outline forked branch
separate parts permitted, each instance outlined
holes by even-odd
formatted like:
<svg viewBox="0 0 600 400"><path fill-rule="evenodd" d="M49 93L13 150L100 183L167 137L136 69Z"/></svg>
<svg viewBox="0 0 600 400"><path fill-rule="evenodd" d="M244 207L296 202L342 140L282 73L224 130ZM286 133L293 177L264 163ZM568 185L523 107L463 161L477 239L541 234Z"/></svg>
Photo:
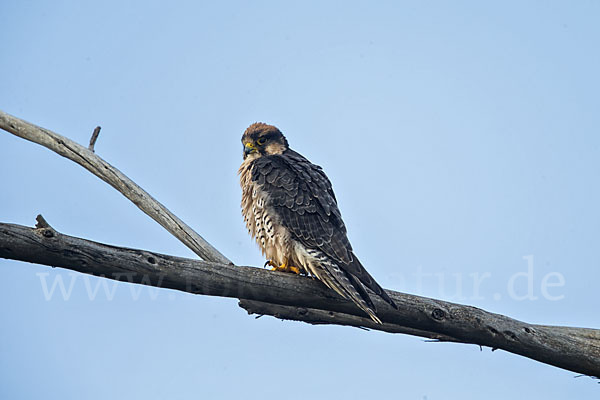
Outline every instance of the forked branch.
<svg viewBox="0 0 600 400"><path fill-rule="evenodd" d="M234 266L220 253L138 186L91 151L62 136L9 115L0 111L0 128L16 135L40 144L78 163L117 189L205 260L191 260L139 250L110 246L58 233L40 217L36 228L0 223L0 257L69 269L110 279L174 289L196 294L238 298L241 306L251 313L317 324L334 324L361 327L395 333L404 333L441 341L469 343L501 349L568 370L596 377L600 376L600 330L592 329L533 325L473 307L390 291L388 292L400 309L394 310L378 298L374 299L383 324L379 325L364 316L354 304L345 300L319 282L307 278L250 267Z"/></svg>

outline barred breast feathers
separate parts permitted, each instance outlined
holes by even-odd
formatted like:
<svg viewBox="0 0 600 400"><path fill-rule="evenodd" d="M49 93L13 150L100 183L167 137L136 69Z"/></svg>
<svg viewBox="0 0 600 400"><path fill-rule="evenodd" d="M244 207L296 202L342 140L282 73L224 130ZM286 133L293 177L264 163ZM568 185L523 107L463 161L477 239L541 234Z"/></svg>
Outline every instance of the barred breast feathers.
<svg viewBox="0 0 600 400"><path fill-rule="evenodd" d="M253 173L252 169L257 167L253 160L245 160L240 167L238 172L240 176L240 184L242 188L242 199L241 203L242 213L247 228L249 233L256 241L260 248L262 253L269 259L281 265L288 262L290 257L289 253L290 241L289 234L279 222L278 216L269 205L269 193L264 190L263 186L253 180Z"/></svg>

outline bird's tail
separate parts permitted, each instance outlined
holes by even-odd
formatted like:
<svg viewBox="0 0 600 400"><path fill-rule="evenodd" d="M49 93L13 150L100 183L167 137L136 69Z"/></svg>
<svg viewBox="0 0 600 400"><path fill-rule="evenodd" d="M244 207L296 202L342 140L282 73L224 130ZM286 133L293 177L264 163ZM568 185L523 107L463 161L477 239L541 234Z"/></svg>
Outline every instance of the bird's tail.
<svg viewBox="0 0 600 400"><path fill-rule="evenodd" d="M323 269L324 274L317 277L324 283L343 297L353 302L371 318L375 323L382 324L381 319L376 315L375 307L364 286L357 278L342 270L335 263L329 263L328 268Z"/></svg>
<svg viewBox="0 0 600 400"><path fill-rule="evenodd" d="M369 289L374 293L380 297L394 308L398 310L398 307L383 288L378 284L375 280L362 265L356 256L353 253L353 259L351 265L351 275L357 283L362 283L363 286ZM366 297L370 297L369 296L365 289L364 293Z"/></svg>

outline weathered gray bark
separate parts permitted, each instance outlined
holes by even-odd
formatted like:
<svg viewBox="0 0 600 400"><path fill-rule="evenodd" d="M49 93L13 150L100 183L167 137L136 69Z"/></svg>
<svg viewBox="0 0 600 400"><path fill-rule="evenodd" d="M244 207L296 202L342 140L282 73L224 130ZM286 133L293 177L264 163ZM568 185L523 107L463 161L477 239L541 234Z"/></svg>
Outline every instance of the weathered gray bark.
<svg viewBox="0 0 600 400"><path fill-rule="evenodd" d="M399 307L397 311L376 298L378 314L384 323L380 326L367 319L354 304L343 299L319 282L309 278L255 268L180 258L134 249L115 247L60 234L42 223L38 229L9 224L0 224L0 257L65 268L117 280L156 286L198 294L238 298L242 307L253 313L273 315L280 318L302 321L315 324L334 324L366 327L383 331L404 333L441 340L475 344L504 350L565 369L592 376L600 376L600 330L534 325L472 307L390 291L387 291Z"/></svg>
<svg viewBox="0 0 600 400"><path fill-rule="evenodd" d="M93 148L99 132L99 128L95 129L89 148L84 147L73 141L52 131L40 127L0 111L0 128L17 136L44 146L60 155L73 161L85 168L120 192L138 207L186 245L190 249L204 260L225 263L231 263L229 260L191 228L135 183L117 169L95 154Z"/></svg>

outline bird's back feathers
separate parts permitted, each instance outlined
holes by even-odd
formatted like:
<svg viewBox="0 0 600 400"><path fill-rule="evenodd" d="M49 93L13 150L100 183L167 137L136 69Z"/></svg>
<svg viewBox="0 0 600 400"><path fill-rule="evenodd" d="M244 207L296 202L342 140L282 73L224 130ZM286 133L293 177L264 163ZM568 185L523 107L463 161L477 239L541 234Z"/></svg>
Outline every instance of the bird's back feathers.
<svg viewBox="0 0 600 400"><path fill-rule="evenodd" d="M260 186L268 195L267 203L278 216L280 223L288 229L293 239L299 242L308 249L316 250L329 261L323 263L323 268L330 268L329 272L340 286L341 295L353 301L376 321L380 322L375 313L373 303L363 285L371 290L391 305L397 307L387 294L365 269L353 253L330 181L319 166L312 163L295 151L288 149L283 154L263 156L253 161L251 168L252 180Z"/></svg>

